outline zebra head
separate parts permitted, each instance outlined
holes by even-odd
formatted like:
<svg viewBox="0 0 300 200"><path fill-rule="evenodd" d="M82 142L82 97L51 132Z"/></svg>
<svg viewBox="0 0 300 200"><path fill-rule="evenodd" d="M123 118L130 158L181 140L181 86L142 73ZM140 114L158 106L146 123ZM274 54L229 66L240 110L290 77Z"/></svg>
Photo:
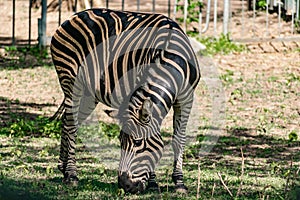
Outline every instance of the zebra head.
<svg viewBox="0 0 300 200"><path fill-rule="evenodd" d="M119 138L121 146L121 155L119 167L118 180L119 187L123 188L127 192L136 193L145 190L147 181L150 177L150 173L153 172L155 167L162 155L164 145L160 133L160 121L155 111L153 102L148 98L143 100L137 99L129 103L129 107L122 118L122 127Z"/></svg>

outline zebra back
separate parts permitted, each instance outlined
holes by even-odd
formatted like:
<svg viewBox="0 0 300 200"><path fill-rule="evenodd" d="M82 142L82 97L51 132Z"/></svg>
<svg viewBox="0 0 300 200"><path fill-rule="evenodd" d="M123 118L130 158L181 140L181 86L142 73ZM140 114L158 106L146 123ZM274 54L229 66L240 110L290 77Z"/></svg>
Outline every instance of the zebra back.
<svg viewBox="0 0 300 200"><path fill-rule="evenodd" d="M51 46L53 61L55 65L62 88L66 96L71 98L73 90L69 85L73 85L82 67L83 81L86 89L99 101L109 106L118 108L125 97L131 95L137 85L142 85L149 77L145 78L145 74L153 74L156 84L173 84L167 88L171 88L171 100L164 105L167 111L175 97L185 90L184 86L188 85L193 89L199 79L199 70L198 65L191 47L187 38L179 26L172 20L162 15L127 12L118 12L105 9L91 9L75 14L58 28L52 39ZM161 65L161 69L155 69L158 60Z"/></svg>

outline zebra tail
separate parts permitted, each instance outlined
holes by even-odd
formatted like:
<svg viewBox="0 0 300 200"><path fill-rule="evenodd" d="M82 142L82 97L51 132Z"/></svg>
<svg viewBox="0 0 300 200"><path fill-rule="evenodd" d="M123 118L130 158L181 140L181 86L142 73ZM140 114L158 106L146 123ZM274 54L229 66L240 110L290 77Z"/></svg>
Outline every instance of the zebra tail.
<svg viewBox="0 0 300 200"><path fill-rule="evenodd" d="M60 106L56 112L53 116L49 118L50 121L59 120L60 120L60 117L61 119L63 113L65 109L65 97L64 99Z"/></svg>

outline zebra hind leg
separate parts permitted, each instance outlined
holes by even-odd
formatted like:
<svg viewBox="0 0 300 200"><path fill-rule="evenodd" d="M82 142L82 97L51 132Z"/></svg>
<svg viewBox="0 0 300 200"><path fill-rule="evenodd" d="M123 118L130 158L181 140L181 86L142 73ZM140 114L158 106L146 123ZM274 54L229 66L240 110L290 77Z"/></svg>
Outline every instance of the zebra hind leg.
<svg viewBox="0 0 300 200"><path fill-rule="evenodd" d="M75 186L77 186L78 182L77 174L76 161L75 155L77 128L78 130L77 116L76 118L77 113L75 110L75 112L70 109L66 108L62 121L62 130L61 141L60 154L58 168L63 174L64 175L63 182L64 183L69 184Z"/></svg>
<svg viewBox="0 0 300 200"><path fill-rule="evenodd" d="M61 140L61 146L59 163L58 168L63 174L64 176L63 182L70 185L77 186L78 182L76 162L75 154L76 144L76 140L78 128L83 121L92 113L95 108L97 104L94 97L90 96L83 95L78 99L73 98L72 103L73 104L71 109L66 108L65 112L63 116L63 126Z"/></svg>

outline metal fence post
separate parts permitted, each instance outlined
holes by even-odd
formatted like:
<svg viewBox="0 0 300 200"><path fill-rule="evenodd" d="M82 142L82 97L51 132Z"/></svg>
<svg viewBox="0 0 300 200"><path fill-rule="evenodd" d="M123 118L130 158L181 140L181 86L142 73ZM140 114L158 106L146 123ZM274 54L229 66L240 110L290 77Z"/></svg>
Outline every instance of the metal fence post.
<svg viewBox="0 0 300 200"><path fill-rule="evenodd" d="M296 7L295 9L295 1L293 0L292 3L292 21L291 30L291 34L294 34L294 27L295 21L294 17L296 17L294 15Z"/></svg>
<svg viewBox="0 0 300 200"><path fill-rule="evenodd" d="M39 48L43 48L46 47L47 43L46 32L46 23L47 7L47 0L42 0L42 8L41 19L38 19L39 21L38 20L39 24L38 22L39 29L38 27L39 33Z"/></svg>
<svg viewBox="0 0 300 200"><path fill-rule="evenodd" d="M230 10L229 3L230 5L230 0L224 0L224 7L223 22L223 34L226 35L227 35L229 31L228 29L229 23Z"/></svg>
<svg viewBox="0 0 300 200"><path fill-rule="evenodd" d="M252 26L253 38L255 35L255 30L256 32L255 27L256 13L256 0L253 0L253 6L252 4L253 8L253 15L252 22Z"/></svg>
<svg viewBox="0 0 300 200"><path fill-rule="evenodd" d="M299 15L300 7L299 0L297 0L296 3L296 20L299 20Z"/></svg>
<svg viewBox="0 0 300 200"><path fill-rule="evenodd" d="M188 9L188 0L185 0L184 3L184 14L183 29L185 33L187 29L187 23Z"/></svg>
<svg viewBox="0 0 300 200"><path fill-rule="evenodd" d="M281 32L281 6L282 6L281 2L279 2L277 3L278 7L278 35L280 38Z"/></svg>
<svg viewBox="0 0 300 200"><path fill-rule="evenodd" d="M73 12L76 13L77 11L77 5L78 1L76 0L75 0L74 5Z"/></svg>
<svg viewBox="0 0 300 200"><path fill-rule="evenodd" d="M29 19L29 23L28 38L28 45L30 48L31 44L31 14L32 0L29 0L29 17L28 21Z"/></svg>
<svg viewBox="0 0 300 200"><path fill-rule="evenodd" d="M244 33L245 29L244 31L245 27L244 29L245 23L245 15L244 17L245 13L244 8L244 2L245 4L244 0L242 0L242 16L241 23L242 27L241 25L242 29L241 32L241 36L245 35L244 34Z"/></svg>
<svg viewBox="0 0 300 200"><path fill-rule="evenodd" d="M59 6L58 10L59 14L58 26L60 26L61 22L61 8L62 0L59 0Z"/></svg>
<svg viewBox="0 0 300 200"><path fill-rule="evenodd" d="M199 37L203 36L202 35L202 12L201 8L202 0L199 0L200 4L199 5L199 18L198 16L199 24L198 22L199 30Z"/></svg>
<svg viewBox="0 0 300 200"><path fill-rule="evenodd" d="M211 0L209 0L207 1L207 5L206 16L205 25L203 29L201 28L198 29L201 30L201 33L204 33L208 30L210 21L210 14L211 10L210 12L211 6ZM202 23L202 19L201 18L201 23L199 22L200 23L199 25L200 27ZM202 13L201 16L202 17Z"/></svg>
<svg viewBox="0 0 300 200"><path fill-rule="evenodd" d="M269 36L269 4L270 4L269 0L267 0L266 3L266 36Z"/></svg>
<svg viewBox="0 0 300 200"><path fill-rule="evenodd" d="M214 0L214 37L218 36L217 35L217 11L218 7L217 9L218 1L219 0Z"/></svg>
<svg viewBox="0 0 300 200"><path fill-rule="evenodd" d="M170 19L171 13L171 0L168 0L168 16Z"/></svg>
<svg viewBox="0 0 300 200"><path fill-rule="evenodd" d="M15 6L16 8L15 4L15 0L13 0L13 16L12 27L13 25L12 30L12 45L15 45Z"/></svg>
<svg viewBox="0 0 300 200"><path fill-rule="evenodd" d="M173 20L175 20L176 19L177 7L178 2L179 1L175 0L174 5L173 16Z"/></svg>
<svg viewBox="0 0 300 200"><path fill-rule="evenodd" d="M140 0L137 0L137 10L139 13L140 9Z"/></svg>

